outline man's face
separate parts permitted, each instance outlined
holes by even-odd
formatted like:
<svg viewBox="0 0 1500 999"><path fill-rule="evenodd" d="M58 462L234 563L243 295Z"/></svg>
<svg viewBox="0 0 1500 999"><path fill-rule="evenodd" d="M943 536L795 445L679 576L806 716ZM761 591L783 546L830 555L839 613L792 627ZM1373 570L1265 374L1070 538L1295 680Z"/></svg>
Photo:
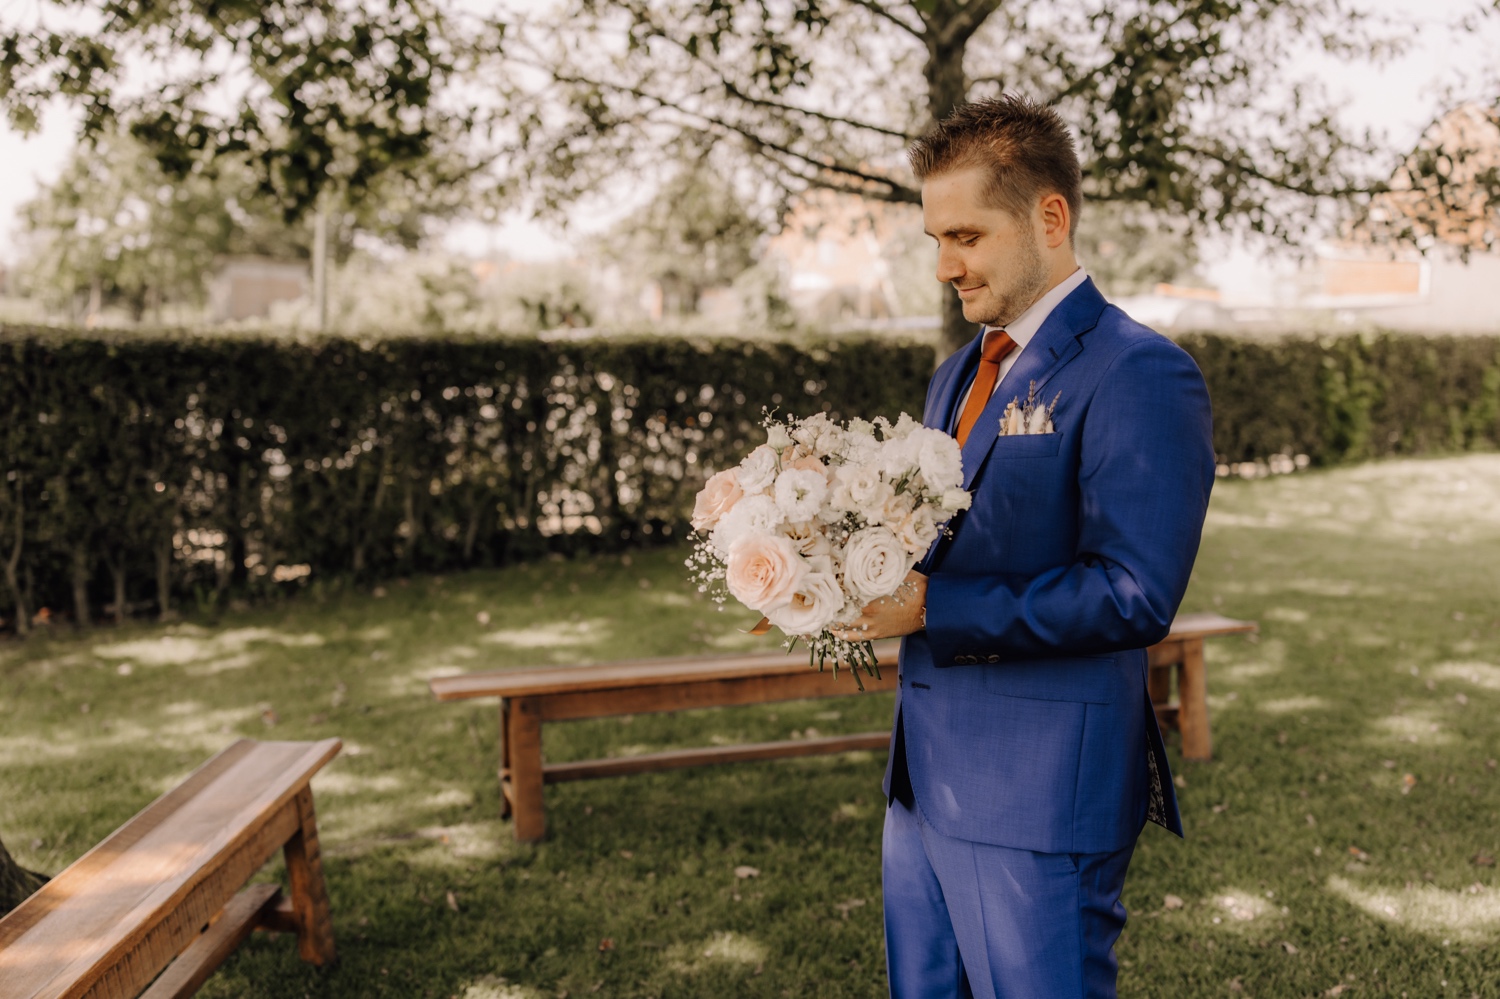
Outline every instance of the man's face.
<svg viewBox="0 0 1500 999"><path fill-rule="evenodd" d="M1018 318L1046 292L1050 270L1043 256L1041 236L1033 218L1017 218L1006 211L987 204L983 195L986 179L981 168L969 168L927 177L922 186L924 228L938 243L937 280L953 285L961 300L967 321L1003 327Z"/></svg>

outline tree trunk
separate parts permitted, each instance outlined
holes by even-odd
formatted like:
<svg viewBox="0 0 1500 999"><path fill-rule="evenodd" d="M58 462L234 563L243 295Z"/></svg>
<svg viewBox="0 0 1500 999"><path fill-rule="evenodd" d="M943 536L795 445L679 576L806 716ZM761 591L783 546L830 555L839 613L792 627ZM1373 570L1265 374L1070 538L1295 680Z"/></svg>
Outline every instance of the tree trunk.
<svg viewBox="0 0 1500 999"><path fill-rule="evenodd" d="M0 917L12 910L50 879L46 876L29 871L18 865L0 840Z"/></svg>
<svg viewBox="0 0 1500 999"><path fill-rule="evenodd" d="M24 481L18 474L15 495L15 526L12 544L4 565L6 583L12 594L16 617L16 635L25 637L30 631L30 613L26 591L19 578L19 569L24 543Z"/></svg>
<svg viewBox="0 0 1500 999"><path fill-rule="evenodd" d="M171 572L173 553L171 537L169 533L157 546L156 555L156 579L158 598L158 619L165 622L174 618L171 606Z"/></svg>
<svg viewBox="0 0 1500 999"><path fill-rule="evenodd" d="M114 587L114 620L117 625L125 623L126 618L127 568L126 563L127 553L121 551L118 561L109 560L109 568L112 576Z"/></svg>
<svg viewBox="0 0 1500 999"><path fill-rule="evenodd" d="M85 546L80 545L73 548L71 576L76 625L81 628L89 627L91 620L88 593L89 570L88 561L88 552Z"/></svg>
<svg viewBox="0 0 1500 999"><path fill-rule="evenodd" d="M928 55L924 68L928 100L928 129L947 116L967 98L969 85L963 63L967 43L973 31L984 20L982 15L968 31L950 32L945 20L965 17L963 13L949 9L929 23L927 38ZM963 317L962 304L951 285L943 291L940 340L937 359L939 363L970 341L978 328Z"/></svg>

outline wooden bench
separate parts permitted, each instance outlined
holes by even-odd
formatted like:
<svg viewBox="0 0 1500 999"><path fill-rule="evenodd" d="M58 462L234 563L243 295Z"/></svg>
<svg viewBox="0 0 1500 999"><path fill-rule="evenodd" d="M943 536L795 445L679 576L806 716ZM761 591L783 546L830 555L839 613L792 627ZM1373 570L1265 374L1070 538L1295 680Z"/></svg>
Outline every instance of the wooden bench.
<svg viewBox="0 0 1500 999"><path fill-rule="evenodd" d="M857 689L852 677L810 670L805 657L777 651L726 656L633 660L586 666L490 671L430 679L429 686L439 701L500 697L500 777L502 817L513 817L516 839L527 842L541 840L546 827L543 791L545 784L714 764L888 748L890 730L841 736L675 750L634 756L549 764L542 759L541 728L544 722L849 695ZM1149 649L1152 699L1164 724L1182 730L1185 756L1207 760L1210 753L1203 646L1206 636L1254 630L1254 625L1212 615L1179 615L1167 640ZM873 692L896 689L898 641L876 642L877 657L884 665L879 679L864 677L864 686ZM1179 701L1170 701L1171 672L1175 668L1178 679Z"/></svg>
<svg viewBox="0 0 1500 999"><path fill-rule="evenodd" d="M1205 660L1205 639L1214 636L1250 633L1258 631L1256 623L1231 619L1214 613L1178 614L1174 620L1168 637L1148 650L1149 675L1148 690L1159 721L1164 730L1176 729L1181 735L1182 757L1187 760L1206 761L1212 759L1212 741L1207 702L1207 682ZM1176 701L1171 697L1174 674L1177 688Z"/></svg>
<svg viewBox="0 0 1500 999"><path fill-rule="evenodd" d="M99 999L165 999L190 996L256 927L297 934L300 957L319 966L335 959L329 904L321 864L309 779L341 750L338 738L315 742L258 742L244 738L231 745L104 840L0 920L0 995L7 999L95 997ZM261 884L240 890L278 848L284 850L292 897L286 899L277 885Z"/></svg>

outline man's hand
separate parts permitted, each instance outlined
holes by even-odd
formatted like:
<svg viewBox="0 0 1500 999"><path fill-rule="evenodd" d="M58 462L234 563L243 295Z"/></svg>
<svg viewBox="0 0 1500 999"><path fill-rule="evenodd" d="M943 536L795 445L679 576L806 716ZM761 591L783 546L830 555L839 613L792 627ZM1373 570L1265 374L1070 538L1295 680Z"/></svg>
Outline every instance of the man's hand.
<svg viewBox="0 0 1500 999"><path fill-rule="evenodd" d="M835 636L850 641L869 641L911 634L922 629L927 589L927 577L913 569L899 588L893 595L873 602L864 608L860 618L841 628L837 627L831 630Z"/></svg>

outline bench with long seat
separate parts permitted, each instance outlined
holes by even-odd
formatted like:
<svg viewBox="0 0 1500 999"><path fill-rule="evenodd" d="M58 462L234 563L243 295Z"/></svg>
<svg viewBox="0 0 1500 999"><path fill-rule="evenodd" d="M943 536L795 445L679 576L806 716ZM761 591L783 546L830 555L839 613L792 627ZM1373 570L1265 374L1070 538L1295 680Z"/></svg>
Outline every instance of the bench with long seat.
<svg viewBox="0 0 1500 999"><path fill-rule="evenodd" d="M342 748L338 738L314 742L264 742L242 739L232 744L105 839L0 920L0 995L7 999L174 999L191 995L256 927L297 934L300 957L318 966L335 959L329 902L323 876L310 780ZM274 884L245 885L278 849L284 851L291 897Z"/></svg>
<svg viewBox="0 0 1500 999"><path fill-rule="evenodd" d="M513 817L516 839L529 842L541 839L546 828L543 788L546 784L713 764L887 748L890 731L750 744L684 749L634 756L548 764L542 758L541 729L543 722L850 695L858 690L852 677L809 669L806 658L777 651L723 656L648 659L583 666L501 670L433 678L428 685L439 701L500 697L500 778L502 817ZM1163 725L1181 731L1185 758L1208 759L1211 754L1203 647L1206 636L1255 631L1255 625L1210 614L1187 614L1175 619L1169 637L1149 650L1151 696ZM876 654L884 667L879 678L863 677L866 690L893 691L897 684L897 641L876 642ZM1176 672L1178 700L1171 700L1172 671Z"/></svg>

